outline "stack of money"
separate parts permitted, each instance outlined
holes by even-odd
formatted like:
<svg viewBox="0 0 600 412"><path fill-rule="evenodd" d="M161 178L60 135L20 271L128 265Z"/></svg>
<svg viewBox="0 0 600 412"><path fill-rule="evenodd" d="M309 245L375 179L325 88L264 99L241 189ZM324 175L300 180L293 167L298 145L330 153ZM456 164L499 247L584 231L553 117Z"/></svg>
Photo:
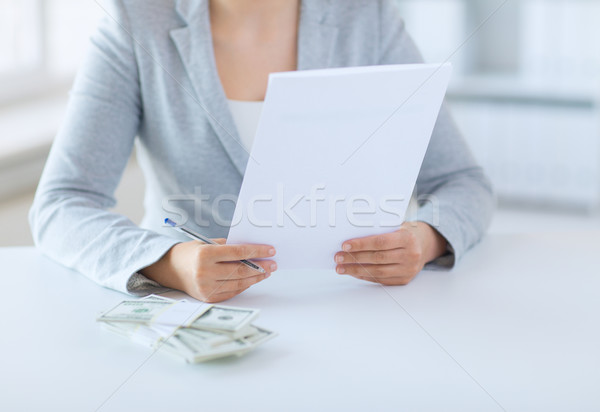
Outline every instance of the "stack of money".
<svg viewBox="0 0 600 412"><path fill-rule="evenodd" d="M276 333L252 324L259 314L259 310L206 304L196 304L183 300L176 300L153 295L142 299L124 301L97 318L107 329L146 346L156 349L161 347L191 363L196 363L234 355L241 356L274 337Z"/></svg>

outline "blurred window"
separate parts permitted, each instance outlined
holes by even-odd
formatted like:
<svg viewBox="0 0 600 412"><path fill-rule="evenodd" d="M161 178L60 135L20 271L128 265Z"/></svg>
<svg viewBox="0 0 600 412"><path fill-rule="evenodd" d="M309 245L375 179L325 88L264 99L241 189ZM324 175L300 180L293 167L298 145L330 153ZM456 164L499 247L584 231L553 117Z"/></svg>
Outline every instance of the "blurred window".
<svg viewBox="0 0 600 412"><path fill-rule="evenodd" d="M0 0L0 34L0 76L14 75L20 73L36 71L43 65L43 52L41 28L42 24L40 2L36 0Z"/></svg>
<svg viewBox="0 0 600 412"><path fill-rule="evenodd" d="M462 76L499 74L525 78L532 81L588 84L600 78L600 25L597 20L600 15L600 0L521 0L517 1L491 0L396 0L400 8L408 30L421 50L427 62L436 63L450 59L455 69L455 77Z"/></svg>
<svg viewBox="0 0 600 412"><path fill-rule="evenodd" d="M0 0L0 101L5 103L29 97L34 97L37 92L42 93L56 86L57 82L64 84L70 82L85 51L89 37L103 12L94 0Z"/></svg>

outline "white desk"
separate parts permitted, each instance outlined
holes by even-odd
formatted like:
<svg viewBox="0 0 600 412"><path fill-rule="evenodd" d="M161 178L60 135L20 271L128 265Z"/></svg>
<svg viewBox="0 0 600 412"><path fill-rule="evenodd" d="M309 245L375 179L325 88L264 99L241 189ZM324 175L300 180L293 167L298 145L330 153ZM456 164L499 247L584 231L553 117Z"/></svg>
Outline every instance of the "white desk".
<svg viewBox="0 0 600 412"><path fill-rule="evenodd" d="M598 264L600 233L562 235L494 235L471 252L454 272L423 272L407 287L382 288L328 272L281 272L228 303L263 309L258 323L278 331L281 335L246 357L190 366L161 351L148 359L152 351L102 329L94 320L97 313L124 299L124 295L97 287L85 278L55 265L30 248L0 250L3 284L0 353L0 410L57 410L92 411L103 405L100 411L141 410L184 410L329 411L341 410L502 411L493 398L507 411L599 411L600 407L600 272Z"/></svg>

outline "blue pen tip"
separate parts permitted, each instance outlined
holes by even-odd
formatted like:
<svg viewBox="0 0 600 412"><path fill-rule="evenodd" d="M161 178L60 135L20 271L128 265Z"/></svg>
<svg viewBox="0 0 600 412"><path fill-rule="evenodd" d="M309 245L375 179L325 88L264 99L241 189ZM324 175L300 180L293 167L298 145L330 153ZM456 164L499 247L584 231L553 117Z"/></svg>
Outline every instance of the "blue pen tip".
<svg viewBox="0 0 600 412"><path fill-rule="evenodd" d="M164 221L164 223L174 227L176 226L176 223L170 219L169 218L165 218Z"/></svg>

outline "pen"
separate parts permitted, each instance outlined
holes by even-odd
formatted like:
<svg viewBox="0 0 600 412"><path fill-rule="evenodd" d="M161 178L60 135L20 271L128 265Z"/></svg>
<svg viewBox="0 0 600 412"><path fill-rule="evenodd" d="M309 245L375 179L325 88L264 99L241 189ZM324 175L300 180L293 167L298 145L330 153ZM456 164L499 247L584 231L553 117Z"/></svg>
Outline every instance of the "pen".
<svg viewBox="0 0 600 412"><path fill-rule="evenodd" d="M178 226L176 222L168 218L165 218L164 223L170 226L176 230L195 240L198 240L208 244L219 245L209 238L183 226ZM265 270L261 267L248 260L244 259L239 262L261 273L265 273Z"/></svg>

